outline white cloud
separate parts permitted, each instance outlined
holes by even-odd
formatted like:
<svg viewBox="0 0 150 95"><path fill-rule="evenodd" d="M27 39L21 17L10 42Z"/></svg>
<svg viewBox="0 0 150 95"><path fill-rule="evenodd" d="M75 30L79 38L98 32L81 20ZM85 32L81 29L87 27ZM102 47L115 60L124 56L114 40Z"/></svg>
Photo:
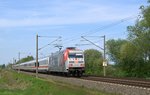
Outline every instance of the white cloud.
<svg viewBox="0 0 150 95"><path fill-rule="evenodd" d="M119 20L123 18L125 18L137 13L137 11L131 10L128 9L135 9L137 8L133 6L128 8L121 9L114 6L103 5L99 4L93 4L82 2L76 1L78 2L71 2L66 4L64 3L61 5L62 4L57 4L60 5L60 6L46 7L41 10L39 9L38 11L32 10L10 10L12 11L10 15L12 14L16 16L18 15L18 18L4 18L0 18L0 27L14 27L27 26L31 26L48 25L58 25L75 24L90 23L105 22L109 22Z"/></svg>

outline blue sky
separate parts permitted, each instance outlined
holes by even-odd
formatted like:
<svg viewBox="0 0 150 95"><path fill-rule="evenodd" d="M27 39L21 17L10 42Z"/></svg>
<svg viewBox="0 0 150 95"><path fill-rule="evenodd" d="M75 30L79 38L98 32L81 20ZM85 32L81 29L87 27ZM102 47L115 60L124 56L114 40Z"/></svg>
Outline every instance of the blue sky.
<svg viewBox="0 0 150 95"><path fill-rule="evenodd" d="M110 39L126 38L127 33L126 28L129 25L133 25L136 19L135 15L136 17L140 13L139 8L142 5L146 5L147 0L113 0L113 2L109 0L0 0L0 64L7 64L8 62L12 62L12 58L18 59L18 52L21 52L21 57L24 57L28 55L32 55L35 56L35 37L37 33L41 36L57 36L53 38L39 38L39 48L55 40L58 36L62 37L61 41L57 41L51 45L45 48L40 51L39 56L42 57L50 54L58 50L53 44L57 44L59 43L63 45L63 47L71 46L75 46L75 44L79 44L88 43L84 41L81 41L81 36L99 36L106 35L107 40ZM88 38L97 44L102 45L102 38ZM78 48L84 49L93 48L98 49L91 45L89 46L78 46ZM124 18L129 18L133 18L126 21L123 21ZM111 23L116 23L118 24L112 26ZM113 27L104 27L109 25Z"/></svg>

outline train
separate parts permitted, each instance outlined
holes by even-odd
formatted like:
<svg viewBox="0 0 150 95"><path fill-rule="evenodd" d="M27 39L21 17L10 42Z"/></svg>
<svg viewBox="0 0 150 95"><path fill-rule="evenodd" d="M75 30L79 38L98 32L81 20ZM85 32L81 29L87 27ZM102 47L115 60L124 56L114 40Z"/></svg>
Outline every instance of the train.
<svg viewBox="0 0 150 95"><path fill-rule="evenodd" d="M85 65L84 56L84 52L82 50L78 49L75 47L67 47L65 50L59 51L56 52L51 54L50 56L43 58L38 59L38 72L53 73L57 73L62 74L68 76L76 76L81 77L85 71ZM16 64L12 66L13 69L17 70L21 69L19 70L30 71L34 71L32 72L36 71L36 60L31 60L33 61L23 62L25 63Z"/></svg>

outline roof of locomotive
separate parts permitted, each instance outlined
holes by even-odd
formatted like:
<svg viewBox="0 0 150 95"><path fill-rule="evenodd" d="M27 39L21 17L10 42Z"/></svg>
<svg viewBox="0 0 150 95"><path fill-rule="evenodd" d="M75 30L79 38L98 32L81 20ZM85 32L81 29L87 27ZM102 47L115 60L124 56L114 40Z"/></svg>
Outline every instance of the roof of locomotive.
<svg viewBox="0 0 150 95"><path fill-rule="evenodd" d="M78 49L75 47L67 47L66 49L74 50Z"/></svg>
<svg viewBox="0 0 150 95"><path fill-rule="evenodd" d="M69 50L70 53L74 53L72 52L76 53L74 52L79 53L84 52L82 50L78 49L75 47L68 47L60 51L57 51L53 53L50 54L53 55L57 55L61 53L63 53L67 50Z"/></svg>

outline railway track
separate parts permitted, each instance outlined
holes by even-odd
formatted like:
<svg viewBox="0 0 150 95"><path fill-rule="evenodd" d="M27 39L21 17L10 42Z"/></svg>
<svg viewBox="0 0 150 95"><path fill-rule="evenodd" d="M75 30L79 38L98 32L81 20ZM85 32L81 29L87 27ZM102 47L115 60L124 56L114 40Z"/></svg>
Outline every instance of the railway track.
<svg viewBox="0 0 150 95"><path fill-rule="evenodd" d="M142 79L128 78L121 78L107 77L93 76L83 76L79 78L75 77L69 77L61 76L61 77L70 78L74 78L86 80L96 81L103 82L111 83L118 84L126 85L139 87L146 88L150 88L150 80L146 79ZM49 76L49 74L44 73L40 73L39 76L40 78L40 76L45 77L45 78ZM30 74L35 75L35 73L31 72L24 72ZM60 75L51 75L54 76L59 76L60 77Z"/></svg>
<svg viewBox="0 0 150 95"><path fill-rule="evenodd" d="M82 79L96 81L105 82L119 84L133 86L146 88L150 88L150 80L145 79L141 79L127 78L119 78L105 77L91 76L84 76L80 78Z"/></svg>

